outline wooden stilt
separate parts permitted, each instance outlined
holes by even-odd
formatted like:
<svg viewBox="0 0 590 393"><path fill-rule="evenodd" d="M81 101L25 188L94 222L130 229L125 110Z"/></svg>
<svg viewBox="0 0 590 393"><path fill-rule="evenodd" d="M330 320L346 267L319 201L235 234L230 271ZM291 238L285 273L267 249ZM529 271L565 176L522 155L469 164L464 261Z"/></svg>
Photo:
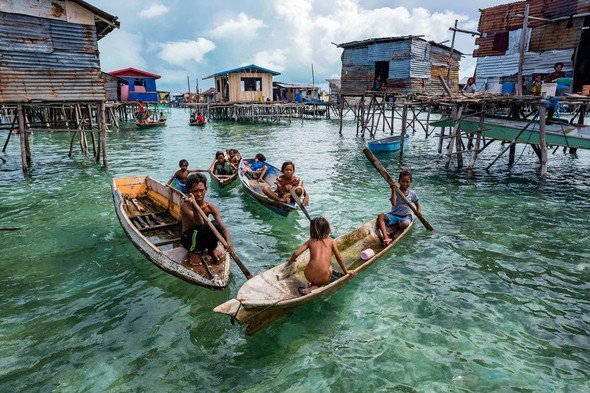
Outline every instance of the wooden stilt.
<svg viewBox="0 0 590 393"><path fill-rule="evenodd" d="M100 126L101 138L101 145L103 161L103 167L106 168L108 167L107 157L106 138L107 127L106 126L105 104L103 100L99 105Z"/></svg>
<svg viewBox="0 0 590 393"><path fill-rule="evenodd" d="M472 169L474 168L477 157L480 151L480 147L482 138L482 133L484 125L485 118L485 114L482 110L480 117L476 134L475 150L472 155L468 166L468 169Z"/></svg>
<svg viewBox="0 0 590 393"><path fill-rule="evenodd" d="M407 103L404 103L402 113L402 127L401 131L400 148L400 157L404 156L403 155L404 147L404 140L407 133L407 116L408 110Z"/></svg>
<svg viewBox="0 0 590 393"><path fill-rule="evenodd" d="M24 124L25 123L22 104L18 102L17 106L17 110L18 122L20 142L21 152L21 159L23 172L26 174L28 173L28 163L26 155L26 145L25 136L26 132Z"/></svg>
<svg viewBox="0 0 590 393"><path fill-rule="evenodd" d="M13 120L7 136L7 139L3 147L2 151L3 153L5 152L10 139L12 134L13 134L18 117L17 113L13 114Z"/></svg>
<svg viewBox="0 0 590 393"><path fill-rule="evenodd" d="M453 150L459 129L460 124L460 120L463 110L463 106L460 106L457 110L457 106L453 106L451 115L453 119L454 125L450 132L450 138L449 144L447 150L447 158L445 164L445 168L447 169L449 168Z"/></svg>
<svg viewBox="0 0 590 393"><path fill-rule="evenodd" d="M542 103L539 107L539 143L541 151L541 178L544 179L547 177L547 156L546 133L546 115L547 109Z"/></svg>

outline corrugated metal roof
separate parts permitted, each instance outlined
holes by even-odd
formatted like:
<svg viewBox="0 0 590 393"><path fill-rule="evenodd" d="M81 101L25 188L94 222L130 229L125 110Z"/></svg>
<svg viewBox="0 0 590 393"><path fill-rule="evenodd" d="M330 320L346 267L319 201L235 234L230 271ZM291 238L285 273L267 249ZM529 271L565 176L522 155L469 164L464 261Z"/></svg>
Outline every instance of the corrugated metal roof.
<svg viewBox="0 0 590 393"><path fill-rule="evenodd" d="M572 70L572 65L571 58L573 54L573 49L548 51L540 53L532 52L525 53L523 72L525 75L537 73L547 73L552 71L555 63L560 62L564 62L564 70ZM510 54L512 55L481 57L477 58L477 74L478 78L486 78L510 76L518 74L518 64L519 54Z"/></svg>
<svg viewBox="0 0 590 393"><path fill-rule="evenodd" d="M248 65L232 69L216 73L206 77L202 80L208 79L213 77L224 76L233 73L249 70L256 70L257 72L268 73L269 73L273 75L280 75L280 73L278 72L263 68L253 64L249 64L251 65Z"/></svg>
<svg viewBox="0 0 590 393"><path fill-rule="evenodd" d="M67 71L61 70L24 70L20 71L0 69L0 102L26 102L35 100L42 101L53 101L106 100L106 93L100 71L96 69L76 70Z"/></svg>

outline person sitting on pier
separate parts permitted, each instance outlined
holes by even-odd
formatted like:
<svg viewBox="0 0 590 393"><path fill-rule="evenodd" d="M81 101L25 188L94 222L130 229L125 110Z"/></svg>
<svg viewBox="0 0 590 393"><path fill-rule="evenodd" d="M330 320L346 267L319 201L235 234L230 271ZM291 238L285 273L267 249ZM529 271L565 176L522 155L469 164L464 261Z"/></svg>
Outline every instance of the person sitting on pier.
<svg viewBox="0 0 590 393"><path fill-rule="evenodd" d="M565 77L565 73L562 69L564 65L565 64L561 62L557 62L554 66L554 71L546 75L545 80L546 82L551 83L555 83L557 79Z"/></svg>
<svg viewBox="0 0 590 393"><path fill-rule="evenodd" d="M390 200L392 204L392 209L389 213L383 214L379 214L377 218L378 226L382 234L382 241L384 246L389 245L393 240L388 233L388 227L395 236L397 230L404 230L409 227L413 219L412 210L400 196L392 188ZM409 168L406 168L400 172L398 180L399 185L399 189L411 202L415 204L418 214L422 214L418 198L415 192L409 189L412 182L412 175Z"/></svg>
<svg viewBox="0 0 590 393"><path fill-rule="evenodd" d="M212 203L206 200L205 197L207 190L207 178L198 172L189 176L186 183L188 190L188 196L183 202L181 206L182 228L181 242L183 246L189 253L189 264L196 266L201 265L203 260L199 254L207 250L208 255L216 262L222 261L225 256L224 252L218 248L218 239L193 204L196 203L207 216L212 215L214 219L211 222L213 225L224 238L228 244L227 251L231 253L233 250L229 231L226 227L220 215L218 208Z"/></svg>
<svg viewBox="0 0 590 393"><path fill-rule="evenodd" d="M294 162L287 161L282 164L281 172L283 173L275 180L276 187L274 192L268 184L263 188L263 192L270 198L276 201L286 203L292 203L291 189L294 189L297 196L302 197L304 194L304 198L303 202L305 206L309 204L309 198L303 186L303 183L300 178L294 176L295 168Z"/></svg>
<svg viewBox="0 0 590 393"><path fill-rule="evenodd" d="M345 264L334 240L330 237L331 231L329 223L324 217L316 217L311 220L310 227L310 239L301 245L291 256L287 263L289 265L293 264L297 258L308 248L310 252L309 261L306 266L304 272L305 277L309 283L306 287L299 287L298 290L301 295L307 295L317 288L329 284L332 275L331 258L333 253L344 274L356 275L355 270L348 270Z"/></svg>
<svg viewBox="0 0 590 393"><path fill-rule="evenodd" d="M186 159L181 159L179 162L180 169L175 172L166 185L176 189L180 191L185 194L188 192L186 185L186 182L189 175L193 170L188 169L189 164Z"/></svg>
<svg viewBox="0 0 590 393"><path fill-rule="evenodd" d="M214 173L216 175L224 175L226 176L234 174L234 168L230 162L225 158L225 154L221 151L217 151L215 156Z"/></svg>
<svg viewBox="0 0 590 393"><path fill-rule="evenodd" d="M388 85L387 81L383 81L383 83L382 83L380 88L380 92L387 92Z"/></svg>
<svg viewBox="0 0 590 393"><path fill-rule="evenodd" d="M469 79L468 77L467 84L463 87L462 92L465 93L475 93L475 79L474 77L470 77Z"/></svg>
<svg viewBox="0 0 590 393"><path fill-rule="evenodd" d="M534 78L534 79L531 83L531 93L534 95L540 95L541 93L541 88L543 83L542 80L542 76L541 74L537 74Z"/></svg>
<svg viewBox="0 0 590 393"><path fill-rule="evenodd" d="M246 167L244 169L244 174L247 178L252 179L258 179L258 182L264 183L263 179L266 173L268 168L264 163L266 161L266 157L263 154L259 153L254 157L254 161L249 165L245 162Z"/></svg>
<svg viewBox="0 0 590 393"><path fill-rule="evenodd" d="M381 76L377 76L375 79L373 86L373 91L380 91L382 85Z"/></svg>

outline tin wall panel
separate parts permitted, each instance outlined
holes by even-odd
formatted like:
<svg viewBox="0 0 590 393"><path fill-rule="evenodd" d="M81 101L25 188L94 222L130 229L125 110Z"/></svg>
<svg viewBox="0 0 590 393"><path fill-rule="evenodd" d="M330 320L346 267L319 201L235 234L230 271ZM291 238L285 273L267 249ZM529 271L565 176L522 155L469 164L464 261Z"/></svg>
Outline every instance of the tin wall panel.
<svg viewBox="0 0 590 393"><path fill-rule="evenodd" d="M48 70L44 71L33 70L18 71L0 68L0 102L27 102L32 100L47 101L105 100L106 96L103 80L100 75L100 71L93 69L69 71Z"/></svg>
<svg viewBox="0 0 590 393"><path fill-rule="evenodd" d="M422 60L426 60L430 58L431 45L426 41L419 39L412 39L411 44L411 51L410 51L412 59Z"/></svg>
<svg viewBox="0 0 590 393"><path fill-rule="evenodd" d="M344 49L342 56L342 64L348 66L355 66L364 65L368 64L368 47L361 47L363 48Z"/></svg>
<svg viewBox="0 0 590 393"><path fill-rule="evenodd" d="M0 12L0 50L7 51L21 51L49 53L53 51L50 23L48 19L44 19L36 18L24 15L10 14L4 12Z"/></svg>
<svg viewBox="0 0 590 393"><path fill-rule="evenodd" d="M58 20L51 20L51 34L53 41L53 47L57 50L62 50L70 52L97 53L96 27L93 25L85 25L70 23Z"/></svg>
<svg viewBox="0 0 590 393"><path fill-rule="evenodd" d="M428 60L413 58L409 65L409 76L413 78L430 78L431 73L430 72L431 63Z"/></svg>
<svg viewBox="0 0 590 393"><path fill-rule="evenodd" d="M565 50L556 50L539 53L535 52L529 52L525 53L523 72L524 76L540 73L547 73L552 71L555 62L564 62L564 70L568 71L572 69L572 65L571 58L573 54L573 50L567 49ZM477 58L477 77L481 78L504 77L518 74L518 54L511 55L484 57Z"/></svg>

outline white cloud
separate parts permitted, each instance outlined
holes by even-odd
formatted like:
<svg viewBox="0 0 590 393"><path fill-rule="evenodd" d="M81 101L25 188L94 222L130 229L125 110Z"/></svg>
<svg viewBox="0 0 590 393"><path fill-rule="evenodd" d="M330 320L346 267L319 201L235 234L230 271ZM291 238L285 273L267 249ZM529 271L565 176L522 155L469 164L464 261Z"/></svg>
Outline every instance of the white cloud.
<svg viewBox="0 0 590 393"><path fill-rule="evenodd" d="M245 13L239 13L236 19L229 19L222 24L211 31L211 36L218 38L234 38L245 39L254 37L259 29L265 26L262 20L248 17Z"/></svg>
<svg viewBox="0 0 590 393"><path fill-rule="evenodd" d="M106 72L129 67L144 69L148 67L147 62L142 55L142 49L143 37L140 33L134 34L121 30L117 30L115 34L110 34L99 41L101 69Z"/></svg>
<svg viewBox="0 0 590 393"><path fill-rule="evenodd" d="M287 61L287 57L284 50L279 49L277 50L265 51L261 51L255 54L252 63L259 66L275 71L281 71L285 70Z"/></svg>
<svg viewBox="0 0 590 393"><path fill-rule="evenodd" d="M160 45L161 49L158 57L171 64L181 66L190 61L200 63L203 59L205 54L211 51L215 48L215 43L204 38L198 38L197 40L191 41L187 40L172 42L168 42Z"/></svg>
<svg viewBox="0 0 590 393"><path fill-rule="evenodd" d="M139 17L142 18L152 18L160 16L168 13L169 12L169 8L161 4L152 4L152 5L145 9L139 12Z"/></svg>

